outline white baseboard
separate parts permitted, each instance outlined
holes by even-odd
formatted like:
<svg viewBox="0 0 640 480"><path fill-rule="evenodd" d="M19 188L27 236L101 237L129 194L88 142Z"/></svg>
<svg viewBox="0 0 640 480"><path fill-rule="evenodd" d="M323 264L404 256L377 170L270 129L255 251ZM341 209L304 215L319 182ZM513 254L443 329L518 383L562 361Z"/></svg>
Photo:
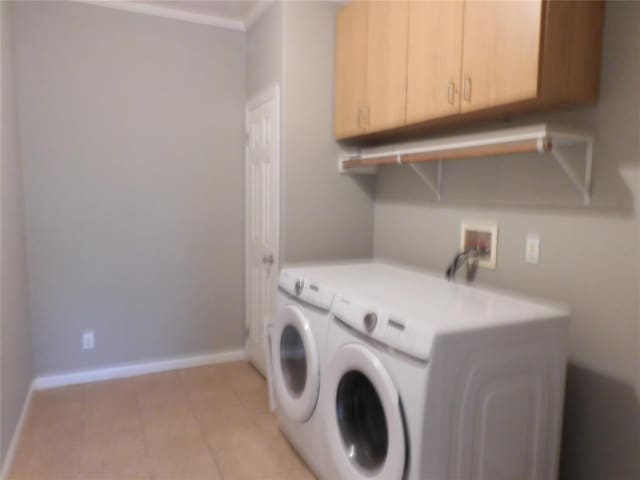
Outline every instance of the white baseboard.
<svg viewBox="0 0 640 480"><path fill-rule="evenodd" d="M65 372L37 377L32 385L35 390L41 390L75 384L85 383L147 374L206 365L243 360L247 359L247 354L245 350L234 350L160 360L141 363L118 365L93 369Z"/></svg>
<svg viewBox="0 0 640 480"><path fill-rule="evenodd" d="M34 381L30 385L28 393L23 405L20 416L13 433L0 473L0 480L4 480L7 479L14 461L17 452L17 448L22 434L31 404L32 394L34 390Z"/></svg>

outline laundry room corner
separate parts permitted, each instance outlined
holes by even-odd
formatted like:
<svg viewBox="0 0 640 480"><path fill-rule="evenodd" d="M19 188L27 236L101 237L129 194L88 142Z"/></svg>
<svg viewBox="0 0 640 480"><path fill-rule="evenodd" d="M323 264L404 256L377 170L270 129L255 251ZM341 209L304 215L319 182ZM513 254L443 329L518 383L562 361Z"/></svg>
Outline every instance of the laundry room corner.
<svg viewBox="0 0 640 480"><path fill-rule="evenodd" d="M0 247L0 480L517 480L640 480L640 79L640 0L431 1L353 0L0 0L1 100Z"/></svg>

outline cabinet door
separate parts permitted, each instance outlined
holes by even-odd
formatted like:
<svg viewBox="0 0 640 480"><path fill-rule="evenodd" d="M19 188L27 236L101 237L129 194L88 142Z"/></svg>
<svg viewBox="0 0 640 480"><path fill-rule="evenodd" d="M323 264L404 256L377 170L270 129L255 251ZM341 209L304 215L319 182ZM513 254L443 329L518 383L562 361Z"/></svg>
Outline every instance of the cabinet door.
<svg viewBox="0 0 640 480"><path fill-rule="evenodd" d="M366 113L367 131L371 132L384 130L405 125L406 113L407 48L408 32L408 2L400 1L370 1L368 5L368 22L367 91L367 109Z"/></svg>
<svg viewBox="0 0 640 480"><path fill-rule="evenodd" d="M450 0L448 1L418 1L409 3L408 75L407 82L407 123L409 124L435 118L460 113L460 95L463 21L463 0Z"/></svg>
<svg viewBox="0 0 640 480"><path fill-rule="evenodd" d="M501 0L497 1L475 0L466 0L464 6L463 61L462 98L461 111L466 112L488 108L537 97L538 92L540 44L543 0Z"/></svg>
<svg viewBox="0 0 640 480"><path fill-rule="evenodd" d="M337 138L344 138L364 133L365 129L364 114L366 103L367 39L367 19L368 3L361 1L355 1L341 9L337 16L336 47L335 104L334 130Z"/></svg>

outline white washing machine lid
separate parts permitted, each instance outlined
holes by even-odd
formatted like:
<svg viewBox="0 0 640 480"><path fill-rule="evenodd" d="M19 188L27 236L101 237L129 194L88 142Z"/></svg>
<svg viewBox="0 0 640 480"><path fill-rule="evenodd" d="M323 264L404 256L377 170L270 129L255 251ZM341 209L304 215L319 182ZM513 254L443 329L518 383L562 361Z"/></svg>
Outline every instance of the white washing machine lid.
<svg viewBox="0 0 640 480"><path fill-rule="evenodd" d="M405 436L405 426L398 392L389 374L375 354L365 347L356 343L343 346L335 353L327 371L325 379L326 394L323 413L326 420L326 437L330 459L334 465L340 478L355 480L377 480L400 479L404 472L407 454Z"/></svg>
<svg viewBox="0 0 640 480"><path fill-rule="evenodd" d="M314 412L318 400L320 381L320 363L316 343L309 322L302 309L295 305L287 305L279 311L274 327L272 340L273 382L276 399L283 413L293 421L304 422L308 420Z"/></svg>

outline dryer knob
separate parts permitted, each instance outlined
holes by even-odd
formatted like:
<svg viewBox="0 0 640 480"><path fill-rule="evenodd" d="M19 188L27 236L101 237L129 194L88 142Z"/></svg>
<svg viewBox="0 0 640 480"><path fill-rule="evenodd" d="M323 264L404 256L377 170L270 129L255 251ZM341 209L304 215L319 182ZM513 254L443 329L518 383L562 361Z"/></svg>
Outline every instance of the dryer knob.
<svg viewBox="0 0 640 480"><path fill-rule="evenodd" d="M378 318L376 313L371 312L364 315L364 326L366 331L368 332L372 332L375 328L376 327Z"/></svg>
<svg viewBox="0 0 640 480"><path fill-rule="evenodd" d="M297 280L295 284L295 292L296 296L299 296L302 292L304 285L304 281L302 280Z"/></svg>

